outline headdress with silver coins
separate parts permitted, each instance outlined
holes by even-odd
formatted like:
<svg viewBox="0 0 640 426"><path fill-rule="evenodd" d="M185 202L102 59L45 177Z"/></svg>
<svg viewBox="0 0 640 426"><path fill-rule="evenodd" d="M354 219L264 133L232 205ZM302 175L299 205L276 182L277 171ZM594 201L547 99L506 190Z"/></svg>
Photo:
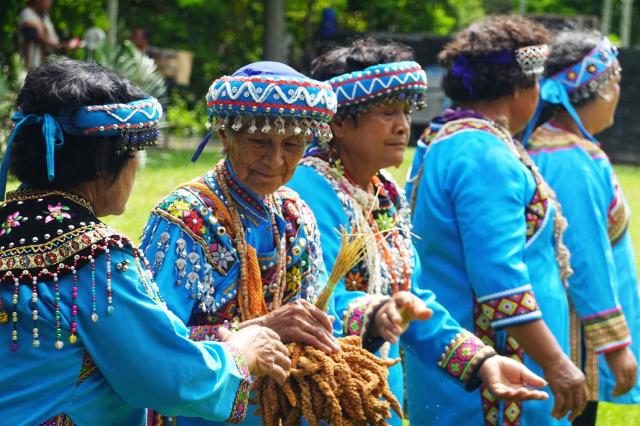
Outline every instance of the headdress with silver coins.
<svg viewBox="0 0 640 426"><path fill-rule="evenodd" d="M211 128L194 154L192 161L197 159L213 134L218 130L229 128L235 131L243 130L252 133L260 132L268 133L273 129L283 135L288 127L294 135L305 134L309 139L313 136L322 143L328 142L332 137L329 123L336 111L337 105L336 96L329 84L311 79L282 63L264 61L250 64L239 69L233 75L221 77L213 82L206 96Z"/></svg>
<svg viewBox="0 0 640 426"><path fill-rule="evenodd" d="M23 126L34 125L41 126L45 142L47 171L49 182L55 178L54 161L55 150L63 147L65 134L88 138L92 138L108 136L120 136L116 148L116 154L120 155L144 149L144 147L156 144L159 134L158 125L162 115L162 107L156 98L151 97L127 103L120 103L84 106L77 108L71 108L56 115L45 113L35 113L19 109L10 117L15 124L8 140L4 157L0 171L0 200L4 200L7 176L12 143L16 135L22 130Z"/></svg>
<svg viewBox="0 0 640 426"><path fill-rule="evenodd" d="M585 138L597 143L596 139L585 129L573 105L591 97L593 93L609 85L613 78L622 72L617 57L619 52L607 37L603 37L596 47L587 54L578 62L542 80L540 86L540 101L536 112L528 125L523 137L523 143L527 142L534 129L540 116L544 104L561 105L571 116L578 126Z"/></svg>
<svg viewBox="0 0 640 426"><path fill-rule="evenodd" d="M420 109L426 106L427 75L418 62L411 61L396 62L371 66L361 71L356 71L340 75L327 80L336 93L338 102L337 116L358 116L374 105L401 100L407 101L412 109Z"/></svg>

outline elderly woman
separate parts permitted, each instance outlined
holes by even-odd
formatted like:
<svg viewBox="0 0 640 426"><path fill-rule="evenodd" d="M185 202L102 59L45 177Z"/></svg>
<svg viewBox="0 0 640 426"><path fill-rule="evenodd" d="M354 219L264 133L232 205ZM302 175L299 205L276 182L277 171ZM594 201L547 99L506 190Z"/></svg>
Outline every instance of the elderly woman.
<svg viewBox="0 0 640 426"><path fill-rule="evenodd" d="M0 370L0 417L3 424L143 424L148 406L168 413L233 421L244 417L251 374L269 373L284 381L289 365L287 350L272 331L258 326L223 336L225 343L189 341L185 324L166 310L141 253L129 240L100 221L97 217L122 213L131 190L138 162L136 152L157 141L157 125L162 113L160 105L117 74L94 64L67 60L43 64L28 75L18 97L18 111L11 117L15 123L2 165L2 196L8 169L22 184L0 207L0 334L8 343L0 346L3 364Z"/></svg>
<svg viewBox="0 0 640 426"><path fill-rule="evenodd" d="M323 143L332 137L327 123L336 110L336 98L330 85L309 79L286 65L273 62L259 62L242 67L232 75L214 81L207 96L209 113L225 149L225 157L208 173L179 187L159 203L153 211L145 230L142 244L153 263L153 270L169 308L191 326L190 338L200 340L216 334L219 328L242 328L252 324L259 324L276 331L284 342L301 342L327 352L339 350L329 316L311 304L326 280L315 217L296 193L282 186L288 181L304 152L308 140L313 136ZM429 315L424 305L405 310L406 317ZM195 161L212 133L204 139L194 157ZM180 424L199 423L198 419L180 419Z"/></svg>
<svg viewBox="0 0 640 426"><path fill-rule="evenodd" d="M424 134L411 173L414 208L413 213L416 248L423 263L415 281L417 286L433 288L442 303L463 326L473 329L478 337L504 355L520 360L547 380L554 397L548 401L499 403L486 388L478 395L463 394L442 379L441 373L420 368L422 362L409 352L407 360L410 409L418 410L421 425L439 418L438 424L496 424L548 425L569 423L564 417L569 411L573 420L582 410L586 402L585 377L569 358L569 307L563 281L570 273L567 251L562 242L564 222L553 193L538 172L522 145L511 137L524 128L536 109L539 91L538 80L546 59L548 34L544 28L520 17L495 17L474 24L454 37L439 55L439 61L447 70L443 80L444 93L459 107L434 120L434 127ZM431 394L420 393L423 383L434 383Z"/></svg>
<svg viewBox="0 0 640 426"><path fill-rule="evenodd" d="M312 65L312 74L315 78L328 80L338 95L338 111L331 125L335 137L329 145L317 145L310 148L294 175L291 185L310 206L318 220L325 263L330 268L341 243L335 229L342 227L371 235L371 242L364 260L355 266L338 286L334 295L335 311L344 317L344 333L361 335L365 340L387 341L380 350L381 356L399 357L399 346L395 335L376 333L376 324L389 324L396 328L397 336L403 331L402 319L381 304L390 298L401 305L413 291L434 311L431 320L414 322L400 340L414 356L423 362L422 369L438 370L438 365L469 389L475 389L483 380L498 396L516 399L541 398L545 394L525 388L522 384L540 386L545 384L519 364L502 357L496 357L493 349L462 328L435 299L431 291L414 287L412 276L421 270L411 240L410 211L403 191L383 168L401 164L409 138L409 118L411 109L422 106L426 90L426 76L420 65L412 61L412 52L406 47L393 43L383 44L371 39L357 40L352 45L333 49L316 58ZM403 368L399 365L390 370L390 386L399 400L403 400ZM424 391L434 385L424 380L421 391L426 400L434 395ZM422 425L424 420L410 411L410 422ZM417 369L407 371L407 376L419 374ZM353 312L359 312L359 321L353 321ZM394 417L391 424L401 424L400 418Z"/></svg>
<svg viewBox="0 0 640 426"><path fill-rule="evenodd" d="M569 293L582 322L586 357L583 368L586 372L590 391L589 399L625 403L640 403L640 385L636 382L637 358L640 353L640 299L633 247L628 230L630 211L608 158L593 136L611 126L620 93L620 66L617 59L617 49L598 32L566 31L556 35L545 72L547 77L541 87L541 110L554 115L549 121L535 130L528 144L529 152L545 179L555 191L570 224L564 236L572 255L573 274L569 281ZM590 404L594 409L591 413L595 422L595 404ZM595 354L601 354L599 365Z"/></svg>

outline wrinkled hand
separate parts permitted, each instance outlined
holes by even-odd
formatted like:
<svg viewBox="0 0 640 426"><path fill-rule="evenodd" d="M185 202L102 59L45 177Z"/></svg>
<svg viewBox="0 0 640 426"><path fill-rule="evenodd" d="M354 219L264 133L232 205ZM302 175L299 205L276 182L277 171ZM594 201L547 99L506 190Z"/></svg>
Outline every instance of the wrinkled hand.
<svg viewBox="0 0 640 426"><path fill-rule="evenodd" d="M373 329L370 333L372 337L380 337L391 343L395 343L400 335L408 328L410 322L416 320L425 320L430 319L433 313L420 298L407 291L400 291L385 303L377 312L373 325Z"/></svg>
<svg viewBox="0 0 640 426"><path fill-rule="evenodd" d="M332 321L326 313L305 300L297 300L297 301L284 305L265 316L257 319L258 323L275 331L284 343L295 342L310 345L326 353L339 351L340 347L333 335Z"/></svg>
<svg viewBox="0 0 640 426"><path fill-rule="evenodd" d="M533 400L541 400L548 399L548 395L546 392L533 389L530 387L545 387L546 381L535 374L522 364L512 359L501 356L494 356L484 361L477 374L486 386L495 397L499 399L516 401Z"/></svg>
<svg viewBox="0 0 640 426"><path fill-rule="evenodd" d="M625 347L617 350L605 353L605 358L609 367L616 378L616 386L612 393L613 397L621 396L630 391L636 383L638 366L635 357L628 347Z"/></svg>
<svg viewBox="0 0 640 426"><path fill-rule="evenodd" d="M244 358L251 374L258 376L269 376L281 384L285 381L289 374L291 363L287 347L281 342L277 333L267 328L255 325L245 327L238 331L233 333L225 329L221 329L219 335L220 340L228 343L234 346Z"/></svg>
<svg viewBox="0 0 640 426"><path fill-rule="evenodd" d="M572 421L583 411L587 403L587 390L585 377L581 370L576 367L564 354L563 356L550 365L543 367L545 379L547 380L555 398L555 403L551 415L557 419L561 419L570 412L569 420Z"/></svg>

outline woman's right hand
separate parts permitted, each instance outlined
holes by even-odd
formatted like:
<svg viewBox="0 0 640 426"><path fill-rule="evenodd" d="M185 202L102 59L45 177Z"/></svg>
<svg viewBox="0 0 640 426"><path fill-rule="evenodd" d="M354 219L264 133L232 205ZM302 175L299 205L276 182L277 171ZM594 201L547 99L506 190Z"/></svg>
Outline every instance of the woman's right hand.
<svg viewBox="0 0 640 426"><path fill-rule="evenodd" d="M588 394L585 375L582 372L566 355L563 354L547 366L543 366L544 372L544 376L548 383L554 395L555 403L551 415L557 419L561 419L570 412L569 420L573 421L577 416L581 414L587 404Z"/></svg>
<svg viewBox="0 0 640 426"><path fill-rule="evenodd" d="M286 304L261 317L241 323L240 327L256 324L269 328L277 333L282 341L286 343L294 342L308 345L327 353L339 351L340 347L333 335L332 321L326 313L305 300L299 299L294 302Z"/></svg>
<svg viewBox="0 0 640 426"><path fill-rule="evenodd" d="M235 347L244 358L250 373L257 376L269 376L281 384L285 381L289 374L291 363L287 347L281 342L277 333L268 328L256 325L251 325L241 329L236 332L231 332L225 329L221 329L219 337L221 341L225 342Z"/></svg>

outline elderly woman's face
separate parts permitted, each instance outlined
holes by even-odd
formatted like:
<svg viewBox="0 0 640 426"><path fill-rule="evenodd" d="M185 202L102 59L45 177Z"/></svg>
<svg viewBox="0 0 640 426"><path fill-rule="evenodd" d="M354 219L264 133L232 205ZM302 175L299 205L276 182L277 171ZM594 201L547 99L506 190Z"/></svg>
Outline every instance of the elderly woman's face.
<svg viewBox="0 0 640 426"><path fill-rule="evenodd" d="M280 187L290 180L296 167L304 154L306 145L304 135L295 135L288 129L284 134L280 134L273 128L269 133L258 132L251 134L247 132L233 132L221 130L219 133L228 158L239 181L257 194L262 196L274 193Z"/></svg>
<svg viewBox="0 0 640 426"><path fill-rule="evenodd" d="M408 104L404 100L372 107L355 120L345 119L332 124L334 135L334 143L341 155L346 155L364 164L368 168L378 170L386 167L397 166L402 163L407 145L409 141L410 129L410 113Z"/></svg>
<svg viewBox="0 0 640 426"><path fill-rule="evenodd" d="M591 119L590 127L592 127L593 133L596 134L612 126L614 122L614 117L620 97L620 86L621 76L617 75L612 78L608 85L598 90L597 96L594 101L592 101L596 109L596 113Z"/></svg>

